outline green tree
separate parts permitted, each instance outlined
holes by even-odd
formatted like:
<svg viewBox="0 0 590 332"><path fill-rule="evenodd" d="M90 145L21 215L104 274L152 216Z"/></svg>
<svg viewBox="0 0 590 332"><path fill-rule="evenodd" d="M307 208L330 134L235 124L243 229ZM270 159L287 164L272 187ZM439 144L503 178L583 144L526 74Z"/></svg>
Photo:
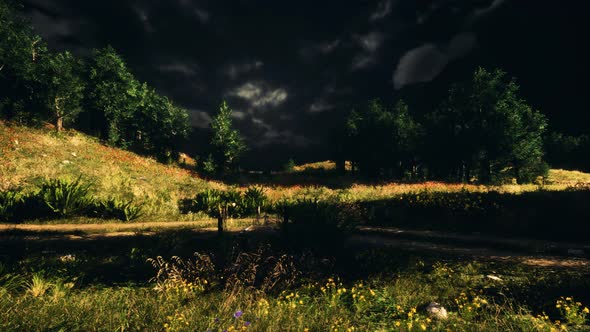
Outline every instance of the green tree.
<svg viewBox="0 0 590 332"><path fill-rule="evenodd" d="M42 63L42 74L40 82L42 88L44 99L49 111L49 118L54 122L56 130L59 132L63 130L64 122L70 122L74 121L81 110L81 103L85 86L81 74L83 66L81 61L77 59L70 53L66 51L58 54L47 56Z"/></svg>
<svg viewBox="0 0 590 332"><path fill-rule="evenodd" d="M110 144L121 146L126 146L125 136L126 126L131 122L143 99L145 89L132 75L121 57L112 47L108 46L104 49L94 50L87 67L88 89L85 104L85 111L82 116L85 129L107 139Z"/></svg>
<svg viewBox="0 0 590 332"><path fill-rule="evenodd" d="M17 14L17 7L12 1L0 0L0 114L7 118L23 123L43 118L44 114L37 112L40 101L39 97L38 85L40 70L39 62L47 53L47 49L40 37L34 34L28 21Z"/></svg>
<svg viewBox="0 0 590 332"><path fill-rule="evenodd" d="M186 110L176 106L166 97L158 95L154 89L148 88L137 113L133 116L133 123L127 126L135 136L133 139L133 147L140 152L152 155L163 161L169 161L173 159L177 159L177 153L180 146L188 137L190 130L189 116Z"/></svg>
<svg viewBox="0 0 590 332"><path fill-rule="evenodd" d="M232 111L225 101L223 101L216 116L213 119L211 125L212 135L211 145L213 158L218 169L218 173L223 174L237 170L239 166L239 159L246 150L246 146L243 139L237 130L232 127L231 115Z"/></svg>
<svg viewBox="0 0 590 332"><path fill-rule="evenodd" d="M528 182L545 173L548 168L543 161L543 136L546 126L546 119L541 113L532 109L518 94L519 87L514 80L507 80L504 72L497 70L491 72L479 67L475 72L471 81L465 84L457 85L450 89L448 98L439 109L428 116L432 134L428 151L430 167L440 176L447 176L454 179L466 181L476 180L483 183L503 181L509 178L515 178L520 182Z"/></svg>
<svg viewBox="0 0 590 332"><path fill-rule="evenodd" d="M370 100L367 106L359 111L353 110L346 121L346 146L348 151L346 154L353 163L353 167L370 176L386 175L400 178L404 177L406 172L414 175L416 168L416 151L421 132L421 126L410 116L407 105L402 100L398 101L394 107L389 109L383 105L380 100Z"/></svg>

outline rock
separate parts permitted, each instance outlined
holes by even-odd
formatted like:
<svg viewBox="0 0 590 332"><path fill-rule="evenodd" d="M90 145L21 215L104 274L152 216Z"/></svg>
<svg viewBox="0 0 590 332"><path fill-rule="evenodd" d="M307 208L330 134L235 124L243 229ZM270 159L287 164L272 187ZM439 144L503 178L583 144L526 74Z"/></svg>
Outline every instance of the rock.
<svg viewBox="0 0 590 332"><path fill-rule="evenodd" d="M448 315L447 310L438 303L434 302L432 302L426 307L426 311L428 315L432 318L440 320L444 320L448 318Z"/></svg>
<svg viewBox="0 0 590 332"><path fill-rule="evenodd" d="M70 164L72 163L72 162L68 160L64 160L63 159L62 164L67 164L65 165Z"/></svg>
<svg viewBox="0 0 590 332"><path fill-rule="evenodd" d="M73 152L70 154L74 157L77 157L77 154L74 152Z"/></svg>
<svg viewBox="0 0 590 332"><path fill-rule="evenodd" d="M497 276L493 275L487 275L486 277L493 280L498 281L502 281L503 279Z"/></svg>

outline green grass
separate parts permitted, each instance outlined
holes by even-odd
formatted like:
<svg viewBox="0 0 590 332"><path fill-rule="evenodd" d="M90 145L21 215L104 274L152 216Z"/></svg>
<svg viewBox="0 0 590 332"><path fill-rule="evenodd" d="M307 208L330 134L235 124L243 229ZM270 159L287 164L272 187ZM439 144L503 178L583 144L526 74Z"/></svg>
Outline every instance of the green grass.
<svg viewBox="0 0 590 332"><path fill-rule="evenodd" d="M59 136L50 130L8 125L0 121L0 189L21 188L26 192L37 189L46 179L64 179L74 180L81 176L84 183L91 184L91 194L101 201L114 197L142 204L142 215L138 221L160 221L181 219L178 209L179 200L189 198L206 189L227 189L229 185L202 179L194 172L175 165L163 165L152 159L103 145L94 138L75 131L69 131ZM369 184L357 183L351 177L338 177L330 180L334 185L294 184L283 184L279 181L261 182L270 200L307 198L334 199L345 201L360 201L386 199L409 193L428 192L454 193L463 191L513 193L536 191L541 188L547 191L558 191L580 183L590 183L590 175L574 171L552 170L548 178L549 183L541 187L537 185L512 185L490 186L434 182L416 183L377 183ZM296 169L331 170L335 163L327 161L301 166ZM305 179L295 178L305 183Z"/></svg>
<svg viewBox="0 0 590 332"><path fill-rule="evenodd" d="M397 273L364 279L339 279L335 275L302 280L295 286L269 292L261 291L262 285L253 286L244 280L235 280L222 285L222 279L210 278L203 287L204 279L174 280L165 287L158 287L154 284L107 287L99 285L82 285L74 276L59 277L38 273L10 279L5 276L0 281L0 330L5 331L205 331L239 330L256 331L476 331L554 331L562 327L572 331L590 329L585 311L587 303L576 304L584 296L583 289L589 285L583 274L589 271L554 271L546 269L525 269L502 264L469 262L457 263L428 263L416 258L405 266L397 262ZM434 301L440 303L449 313L447 320L438 320L427 316L424 306ZM571 297L570 309L564 313L556 307L557 301ZM69 258L60 257L62 265L77 264ZM239 310L244 314L238 318L234 318ZM489 278L490 273L502 280ZM225 279L236 275L226 274Z"/></svg>
<svg viewBox="0 0 590 332"><path fill-rule="evenodd" d="M392 248L372 249L345 245L345 235L336 236L328 226L323 234L319 223L325 220L320 209L291 214L294 226L287 235L269 231L215 235L215 222L201 214L180 215L177 203L207 189L228 189L230 185L201 179L195 172L173 165L163 165L151 159L110 147L73 130L58 136L47 130L0 124L0 191L18 187L25 193L34 191L47 179L83 179L98 200L115 198L140 204L145 208L136 223L116 223L107 219L72 217L55 221L31 220L22 225L0 225L0 331L221 331L225 330L268 331L515 331L590 330L586 306L590 305L590 266L583 260L574 267L525 266L521 261L466 258ZM331 215L366 223L448 229L448 220L466 222L457 228L488 233L501 228L533 235L531 227L544 228L542 221L560 217L537 207L561 207L560 224L568 237L586 227L576 224L587 212L587 190L572 191L563 189L588 186L590 175L574 171L552 170L546 184L487 186L436 182L416 183L356 183L353 177L334 177L324 185L261 181L270 200L320 201ZM328 161L297 167L293 179L330 171L336 166ZM437 301L449 311L448 320L430 319L423 307ZM229 221L230 230L239 230L253 223L252 219ZM164 256L159 276L146 259ZM204 255L197 263L192 253L197 251ZM558 232L547 226L545 232L557 237ZM307 248L305 239L316 243ZM183 257L176 262L172 256Z"/></svg>

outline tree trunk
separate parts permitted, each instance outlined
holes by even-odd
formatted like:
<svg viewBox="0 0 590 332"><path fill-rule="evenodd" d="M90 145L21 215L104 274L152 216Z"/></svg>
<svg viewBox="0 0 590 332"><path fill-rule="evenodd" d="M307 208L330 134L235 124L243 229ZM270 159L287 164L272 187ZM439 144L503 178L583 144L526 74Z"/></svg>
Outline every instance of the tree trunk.
<svg viewBox="0 0 590 332"><path fill-rule="evenodd" d="M217 219L218 223L218 234L221 235L223 234L224 228L224 218L223 216L219 216Z"/></svg>
<svg viewBox="0 0 590 332"><path fill-rule="evenodd" d="M55 106L56 126L56 130L58 133L62 131L63 129L63 116L62 111L60 108L59 101L60 103L61 98L57 97L55 97L54 104L55 102Z"/></svg>

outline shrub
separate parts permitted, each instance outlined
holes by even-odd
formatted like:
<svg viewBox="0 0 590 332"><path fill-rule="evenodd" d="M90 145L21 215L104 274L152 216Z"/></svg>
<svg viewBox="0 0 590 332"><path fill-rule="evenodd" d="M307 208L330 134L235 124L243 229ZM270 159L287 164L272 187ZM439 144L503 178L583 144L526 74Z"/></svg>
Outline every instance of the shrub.
<svg viewBox="0 0 590 332"><path fill-rule="evenodd" d="M0 221L7 222L12 221L15 216L15 212L19 205L23 204L23 195L17 191L9 190L4 192L0 192Z"/></svg>
<svg viewBox="0 0 590 332"><path fill-rule="evenodd" d="M71 181L63 179L51 179L44 182L39 193L45 203L53 212L61 217L66 217L80 214L86 212L91 205L93 204L94 200L89 194L90 185L80 183L80 177L74 181Z"/></svg>
<svg viewBox="0 0 590 332"><path fill-rule="evenodd" d="M273 207L273 211L279 215L282 221L281 226L283 229L284 235L289 233L291 237L312 243L321 243L325 245L329 245L340 240L342 236L354 229L361 221L366 214L358 203L347 203L332 201L322 201L316 198L304 198L295 200L285 200L277 202Z"/></svg>
<svg viewBox="0 0 590 332"><path fill-rule="evenodd" d="M222 191L213 189L209 189L197 194L193 200L189 202L181 202L181 208L186 212L202 212L213 218L217 218L218 222L218 230L221 234L225 226L225 220L229 217L239 217L242 208L242 196L240 192L234 190Z"/></svg>
<svg viewBox="0 0 590 332"><path fill-rule="evenodd" d="M138 218L141 216L142 206L140 205L134 205L132 200L128 201L112 197L104 201L95 203L94 212L98 217L103 218L113 218L125 221L130 221Z"/></svg>
<svg viewBox="0 0 590 332"><path fill-rule="evenodd" d="M244 215L253 215L260 216L262 209L266 206L268 202L268 198L264 192L264 190L262 187L250 186L246 191L243 197L241 206Z"/></svg>

